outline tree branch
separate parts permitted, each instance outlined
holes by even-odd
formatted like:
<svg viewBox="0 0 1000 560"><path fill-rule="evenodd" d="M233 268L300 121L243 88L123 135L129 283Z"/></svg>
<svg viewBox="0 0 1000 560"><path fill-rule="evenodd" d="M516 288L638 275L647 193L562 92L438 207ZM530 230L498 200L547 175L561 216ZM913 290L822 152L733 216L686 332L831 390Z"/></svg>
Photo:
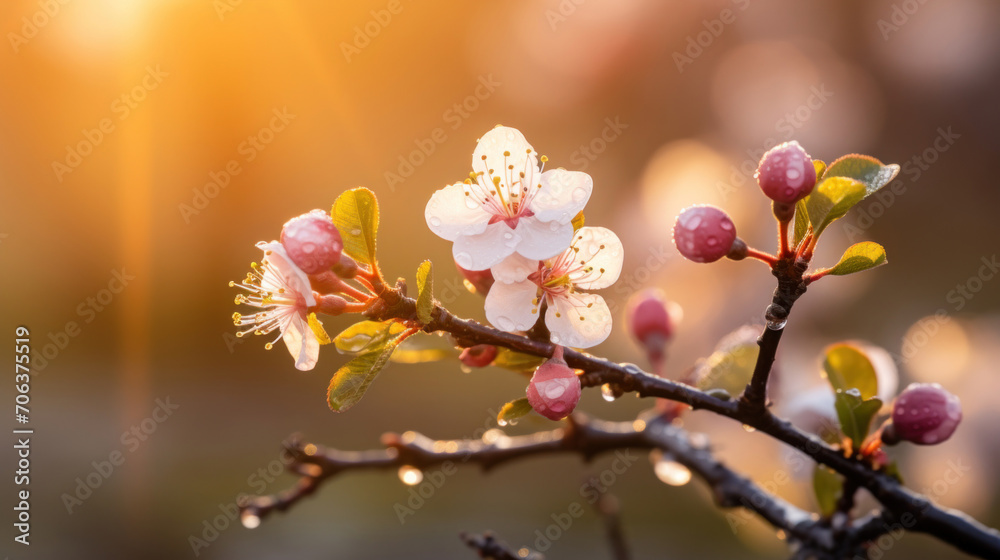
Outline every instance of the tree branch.
<svg viewBox="0 0 1000 560"><path fill-rule="evenodd" d="M466 545L475 550L479 553L480 558L496 560L544 560L545 557L541 554L529 550L527 556L521 556L519 553L512 550L504 543L498 540L496 536L490 532L486 532L482 534L474 534L462 533L460 537Z"/></svg>

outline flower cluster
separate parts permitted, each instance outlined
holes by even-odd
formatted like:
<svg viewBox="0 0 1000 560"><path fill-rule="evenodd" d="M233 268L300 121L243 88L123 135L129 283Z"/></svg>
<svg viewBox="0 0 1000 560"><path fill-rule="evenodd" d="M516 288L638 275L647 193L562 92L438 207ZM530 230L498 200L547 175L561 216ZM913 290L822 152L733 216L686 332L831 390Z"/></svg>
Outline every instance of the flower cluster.
<svg viewBox="0 0 1000 560"><path fill-rule="evenodd" d="M588 291L610 287L620 276L623 259L622 242L607 228L574 226L574 219L581 213L592 195L593 181L588 174L562 169L542 170L547 158L538 154L517 129L499 126L482 136L473 154L471 175L463 182L453 184L434 193L425 210L426 223L434 233L453 243L454 259L467 278L482 278L481 271L489 271L494 283L479 283L486 291L486 316L497 329L512 332L531 330L544 312L544 323L554 344L583 348L599 345L611 334L611 312L603 298Z"/></svg>

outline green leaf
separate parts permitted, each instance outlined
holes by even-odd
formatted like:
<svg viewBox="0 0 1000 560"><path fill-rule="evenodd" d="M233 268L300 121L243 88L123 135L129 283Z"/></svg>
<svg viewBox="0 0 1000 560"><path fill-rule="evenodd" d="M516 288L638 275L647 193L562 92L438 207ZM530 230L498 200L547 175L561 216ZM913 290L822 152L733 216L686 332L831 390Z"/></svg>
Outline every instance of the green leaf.
<svg viewBox="0 0 1000 560"><path fill-rule="evenodd" d="M807 197L797 202L796 205L794 227L794 235L792 245L794 247L798 246L801 241L806 235L808 230L809 224L807 205L808 195Z"/></svg>
<svg viewBox="0 0 1000 560"><path fill-rule="evenodd" d="M810 223L813 228L813 233L817 237L824 231L829 224L843 216L866 195L865 184L850 178L842 177L830 177L828 169L826 178L818 184L806 201L806 206Z"/></svg>
<svg viewBox="0 0 1000 560"><path fill-rule="evenodd" d="M505 404L501 409L497 417L497 421L500 426L505 426L509 424L513 424L522 417L533 411L533 410L527 398L520 398Z"/></svg>
<svg viewBox="0 0 1000 560"><path fill-rule="evenodd" d="M419 320L425 325L431 322L434 307L433 298L433 279L431 275L432 269L432 262L426 259L418 268L416 273L416 277L418 289L418 296L416 300L416 312Z"/></svg>
<svg viewBox="0 0 1000 560"><path fill-rule="evenodd" d="M871 362L865 353L856 346L846 343L839 343L827 347L824 354L823 366L826 378L835 391L847 391L851 389L858 389L861 399L868 399L874 397L877 393L877 378L875 370Z"/></svg>
<svg viewBox="0 0 1000 560"><path fill-rule="evenodd" d="M453 350L438 348L404 348L400 347L394 353L391 360L396 363L409 364L413 364L435 362L458 357L458 353Z"/></svg>
<svg viewBox="0 0 1000 560"><path fill-rule="evenodd" d="M843 482L841 477L834 471L822 465L817 464L814 470L813 479L813 489L820 513L825 517L829 517L836 512L837 505L843 494Z"/></svg>
<svg viewBox="0 0 1000 560"><path fill-rule="evenodd" d="M885 165L874 157L858 154L850 154L833 161L826 171L826 177L846 177L864 183L866 191L866 197L881 189L895 178L901 168L897 164Z"/></svg>
<svg viewBox="0 0 1000 560"><path fill-rule="evenodd" d="M585 218L583 210L576 215L572 221L572 224L575 232L581 228L585 226Z"/></svg>
<svg viewBox="0 0 1000 560"><path fill-rule="evenodd" d="M723 390L732 395L738 395L742 393L751 379L759 351L759 347L755 341L741 343L716 351L705 360L698 369L697 376L697 388L704 390Z"/></svg>
<svg viewBox="0 0 1000 560"><path fill-rule="evenodd" d="M374 340L364 351L338 370L332 378L328 389L327 400L332 411L343 412L349 409L359 402L374 380L389 361L400 340L387 336L390 329L386 328L386 337Z"/></svg>
<svg viewBox="0 0 1000 560"><path fill-rule="evenodd" d="M390 320L385 322L363 321L350 326L335 337L333 342L340 353L355 354L366 351L369 346L399 334L405 330L404 326L397 322Z"/></svg>
<svg viewBox="0 0 1000 560"><path fill-rule="evenodd" d="M830 270L828 274L837 275L846 275L866 270L880 266L887 263L885 249L877 243L871 242L862 242L853 245L847 249L837 264Z"/></svg>
<svg viewBox="0 0 1000 560"><path fill-rule="evenodd" d="M837 391L835 398L835 406L841 429L845 436L852 441L852 446L856 450L861 446L868 434L872 420L882 407L882 401L877 398L862 399L860 391L856 389L851 389L844 391Z"/></svg>
<svg viewBox="0 0 1000 560"><path fill-rule="evenodd" d="M502 347L497 347L497 355L492 365L519 372L526 373L532 372L546 360L546 359L535 356L518 352Z"/></svg>
<svg viewBox="0 0 1000 560"><path fill-rule="evenodd" d="M331 214L344 243L343 252L357 261L371 265L375 264L376 238L379 222L379 212L377 199L372 191L363 187L358 187L341 194L335 201Z"/></svg>

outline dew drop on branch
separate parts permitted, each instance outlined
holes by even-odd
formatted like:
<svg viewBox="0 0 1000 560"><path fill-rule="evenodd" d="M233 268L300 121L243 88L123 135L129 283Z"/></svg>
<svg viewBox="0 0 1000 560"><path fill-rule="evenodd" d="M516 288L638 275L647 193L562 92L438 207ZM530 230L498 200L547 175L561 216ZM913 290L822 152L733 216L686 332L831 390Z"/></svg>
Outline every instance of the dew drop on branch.
<svg viewBox="0 0 1000 560"><path fill-rule="evenodd" d="M601 393L604 400L608 402L612 402L616 400L617 396L616 396L615 392L610 383L606 383L601 386Z"/></svg>
<svg viewBox="0 0 1000 560"><path fill-rule="evenodd" d="M260 517L248 510L241 513L241 523L245 528L250 529L254 529L258 527L261 522Z"/></svg>
<svg viewBox="0 0 1000 560"><path fill-rule="evenodd" d="M666 455L657 461L654 468L654 472L660 481L672 486L682 486L688 483L692 477L691 471L685 466Z"/></svg>
<svg viewBox="0 0 1000 560"><path fill-rule="evenodd" d="M407 485L412 486L419 484L423 479L423 474L421 470L415 467L409 465L405 465L399 468L398 475L402 482Z"/></svg>

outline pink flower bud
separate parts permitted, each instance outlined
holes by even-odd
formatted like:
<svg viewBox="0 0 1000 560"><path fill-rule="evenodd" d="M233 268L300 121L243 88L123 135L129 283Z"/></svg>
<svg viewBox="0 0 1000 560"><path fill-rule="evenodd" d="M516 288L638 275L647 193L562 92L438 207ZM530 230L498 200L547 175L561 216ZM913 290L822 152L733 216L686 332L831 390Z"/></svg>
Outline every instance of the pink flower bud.
<svg viewBox="0 0 1000 560"><path fill-rule="evenodd" d="M486 296L494 283L494 279L491 270L472 271L465 269L460 266L456 263L456 267L465 279L465 283L467 288L474 293Z"/></svg>
<svg viewBox="0 0 1000 560"><path fill-rule="evenodd" d="M552 420L558 420L566 417L573 411L580 399L582 388L578 377L573 369L569 368L565 361L557 358L552 358L541 365L535 370L526 392L528 400L534 410L543 416Z"/></svg>
<svg viewBox="0 0 1000 560"><path fill-rule="evenodd" d="M288 255L295 265L308 274L315 274L329 269L340 261L343 244L341 237L330 216L322 210L314 210L290 220L283 226L280 239Z"/></svg>
<svg viewBox="0 0 1000 560"><path fill-rule="evenodd" d="M896 398L892 413L892 431L895 437L921 445L938 444L948 439L954 432L962 418L962 413L960 400L937 384L912 383Z"/></svg>
<svg viewBox="0 0 1000 560"><path fill-rule="evenodd" d="M689 260L700 263L707 263L717 261L729 253L736 239L736 230L732 221L726 213L717 207L706 205L696 205L683 210L677 218L673 231L673 240L680 253Z"/></svg>
<svg viewBox="0 0 1000 560"><path fill-rule="evenodd" d="M347 306L347 302L344 298L334 295L324 295L314 292L314 296L317 301L315 311L325 314L335 316L343 314Z"/></svg>
<svg viewBox="0 0 1000 560"><path fill-rule="evenodd" d="M666 345L673 336L674 325L668 309L668 305L663 296L662 292L658 290L644 290L635 294L630 298L627 309L627 321L630 332L643 346L652 361L657 361L662 359Z"/></svg>
<svg viewBox="0 0 1000 560"><path fill-rule="evenodd" d="M811 158L796 141L783 143L770 149L761 159L755 175L760 187L766 196L778 203L793 204L811 193L816 183L816 172Z"/></svg>
<svg viewBox="0 0 1000 560"><path fill-rule="evenodd" d="M495 346L486 344L481 344L463 349L459 357L460 362L464 365L471 368L481 368L490 365L497 356L498 351Z"/></svg>

